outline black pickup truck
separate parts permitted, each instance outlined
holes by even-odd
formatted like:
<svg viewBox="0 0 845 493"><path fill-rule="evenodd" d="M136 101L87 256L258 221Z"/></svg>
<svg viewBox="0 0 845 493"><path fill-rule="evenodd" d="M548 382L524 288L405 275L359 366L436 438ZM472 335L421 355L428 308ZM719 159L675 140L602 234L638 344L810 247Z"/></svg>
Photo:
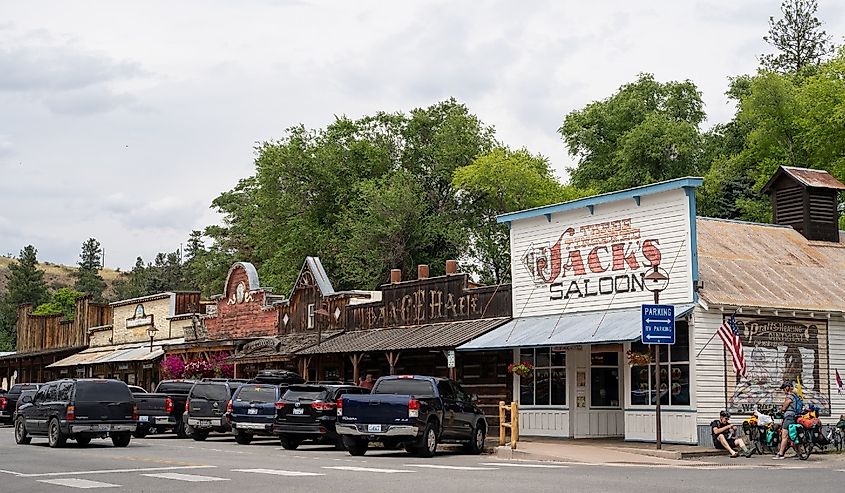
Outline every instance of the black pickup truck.
<svg viewBox="0 0 845 493"><path fill-rule="evenodd" d="M336 406L337 419L336 430L341 437L349 453L354 456L365 455L370 442L378 441L391 448L401 445L409 452L422 457L432 457L436 451L438 443L462 443L467 452L477 454L483 450L488 425L483 413L476 404L477 397L466 393L457 383L447 379L425 376L404 375L383 377L376 382L370 394L358 395L347 394L338 399Z"/></svg>
<svg viewBox="0 0 845 493"><path fill-rule="evenodd" d="M11 424L13 423L13 416L16 408L16 404L22 393L27 390L36 390L44 384L38 383L30 383L26 384L16 384L11 387L7 393L0 395L0 423Z"/></svg>
<svg viewBox="0 0 845 493"><path fill-rule="evenodd" d="M51 448L64 446L68 439L73 439L80 445L86 445L95 437L103 438L110 437L116 447L125 447L129 445L132 433L137 427L137 413L132 396L126 384L117 380L95 379L65 379L46 383L36 392L30 405L20 407L15 417L15 439L17 444L29 444L32 436L46 436Z"/></svg>
<svg viewBox="0 0 845 493"><path fill-rule="evenodd" d="M188 438L182 419L188 394L196 380L162 380L153 393L133 392L139 415L139 422L138 427L134 434L136 438L142 438L151 432L162 433L173 429L180 438Z"/></svg>

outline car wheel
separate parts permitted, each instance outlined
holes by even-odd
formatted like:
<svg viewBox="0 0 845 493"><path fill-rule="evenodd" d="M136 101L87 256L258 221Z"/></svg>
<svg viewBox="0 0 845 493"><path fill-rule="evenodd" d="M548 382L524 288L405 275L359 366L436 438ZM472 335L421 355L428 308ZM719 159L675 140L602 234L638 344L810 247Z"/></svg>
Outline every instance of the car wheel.
<svg viewBox="0 0 845 493"><path fill-rule="evenodd" d="M175 428L175 432L178 438L188 438L189 434L187 433L184 421L180 419Z"/></svg>
<svg viewBox="0 0 845 493"><path fill-rule="evenodd" d="M139 438L140 439L144 438L148 435L149 431L148 429L143 428L139 426L136 429L132 434L135 438Z"/></svg>
<svg viewBox="0 0 845 493"><path fill-rule="evenodd" d="M361 456L365 455L368 449L369 445L368 440L362 439L347 438L345 437L343 441L349 454L353 456Z"/></svg>
<svg viewBox="0 0 845 493"><path fill-rule="evenodd" d="M31 437L29 437L25 427L24 418L18 418L15 423L15 440L17 444L27 444L31 443Z"/></svg>
<svg viewBox="0 0 845 493"><path fill-rule="evenodd" d="M120 432L111 434L111 439L115 447L127 447L131 440L131 432Z"/></svg>
<svg viewBox="0 0 845 493"><path fill-rule="evenodd" d="M49 422L48 429L48 443L51 448L57 448L62 447L66 444L67 438L62 432L58 419L54 418Z"/></svg>
<svg viewBox="0 0 845 493"><path fill-rule="evenodd" d="M75 438L75 440L79 446L87 446L91 441L91 437L87 436L80 436Z"/></svg>
<svg viewBox="0 0 845 493"><path fill-rule="evenodd" d="M196 441L203 441L207 439L209 435L209 432L204 430L196 430L196 429L192 431L191 437Z"/></svg>
<svg viewBox="0 0 845 493"><path fill-rule="evenodd" d="M283 448L287 450L294 450L298 448L302 441L301 439L289 437L290 436L280 435L280 443Z"/></svg>
<svg viewBox="0 0 845 493"><path fill-rule="evenodd" d="M235 434L235 439L238 444L247 445L251 443L252 439L252 435L240 431L236 431Z"/></svg>
<svg viewBox="0 0 845 493"><path fill-rule="evenodd" d="M417 456L424 458L429 458L434 456L437 448L437 428L435 424L431 422L427 423L422 435L421 440L416 449Z"/></svg>
<svg viewBox="0 0 845 493"><path fill-rule="evenodd" d="M341 438L336 438L332 443L334 447L335 450L342 451L346 450L346 446Z"/></svg>
<svg viewBox="0 0 845 493"><path fill-rule="evenodd" d="M483 453L486 435L483 425L480 422L476 427L473 432L472 439L466 444L464 448L466 452L477 455Z"/></svg>

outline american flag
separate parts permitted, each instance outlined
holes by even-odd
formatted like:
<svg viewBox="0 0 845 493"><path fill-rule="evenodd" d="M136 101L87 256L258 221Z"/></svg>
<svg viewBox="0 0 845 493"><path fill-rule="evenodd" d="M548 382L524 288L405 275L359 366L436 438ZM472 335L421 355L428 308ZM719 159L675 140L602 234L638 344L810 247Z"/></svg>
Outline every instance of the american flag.
<svg viewBox="0 0 845 493"><path fill-rule="evenodd" d="M731 361L738 376L747 377L747 370L743 347L738 328L736 323L734 315L724 320L717 332L719 336L722 340L731 356Z"/></svg>

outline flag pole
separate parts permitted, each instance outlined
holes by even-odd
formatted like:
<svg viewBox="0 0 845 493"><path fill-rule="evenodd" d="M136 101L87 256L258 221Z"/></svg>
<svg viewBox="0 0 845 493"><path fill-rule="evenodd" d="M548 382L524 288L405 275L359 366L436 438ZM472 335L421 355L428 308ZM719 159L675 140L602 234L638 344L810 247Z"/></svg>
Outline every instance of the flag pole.
<svg viewBox="0 0 845 493"><path fill-rule="evenodd" d="M713 334L699 351L696 355L696 359L700 356L703 351L716 336L718 334L718 330L713 333ZM738 311L733 311L735 312L732 315L734 318L737 312Z"/></svg>

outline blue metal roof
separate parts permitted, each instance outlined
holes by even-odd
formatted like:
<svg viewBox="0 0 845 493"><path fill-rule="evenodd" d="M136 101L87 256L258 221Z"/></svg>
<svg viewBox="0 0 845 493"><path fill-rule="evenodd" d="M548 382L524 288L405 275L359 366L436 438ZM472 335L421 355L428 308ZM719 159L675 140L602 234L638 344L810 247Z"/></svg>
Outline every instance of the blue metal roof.
<svg viewBox="0 0 845 493"><path fill-rule="evenodd" d="M459 351L482 350L493 350L520 347L561 346L579 344L593 344L625 342L639 340L642 332L641 307L614 310L583 312L568 314L517 318L458 347ZM686 316L694 309L695 304L675 305L676 319Z"/></svg>
<svg viewBox="0 0 845 493"><path fill-rule="evenodd" d="M583 208L591 208L597 205L628 199L638 200L643 196L684 188L697 188L703 184L703 178L697 177L685 177L634 188L602 194L567 202L499 215L497 219L497 223L509 223L513 221Z"/></svg>

